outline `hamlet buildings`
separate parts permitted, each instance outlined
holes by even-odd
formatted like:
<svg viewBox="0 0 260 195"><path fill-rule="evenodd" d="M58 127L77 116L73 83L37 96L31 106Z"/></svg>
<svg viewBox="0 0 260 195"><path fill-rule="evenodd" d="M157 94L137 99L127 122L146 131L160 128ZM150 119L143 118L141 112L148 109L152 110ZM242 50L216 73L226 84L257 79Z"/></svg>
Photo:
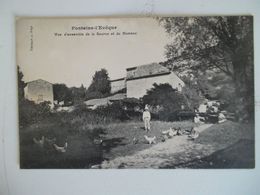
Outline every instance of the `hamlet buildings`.
<svg viewBox="0 0 260 195"><path fill-rule="evenodd" d="M173 72L171 71L167 68L157 63L150 63L152 64L143 65L135 67L127 68L126 71L126 77L124 78L113 80L111 82L111 93L114 93L121 90L126 89L126 97L129 98L139 98L144 96L148 90L152 88L154 83L159 84L169 83L171 86L179 91L181 91L183 86L184 86L184 82Z"/></svg>
<svg viewBox="0 0 260 195"><path fill-rule="evenodd" d="M54 100L53 89L53 85L47 81L40 79L39 79L27 83L26 87L24 89L24 94L25 98L38 104L39 103L47 101L50 102L50 105L53 106Z"/></svg>

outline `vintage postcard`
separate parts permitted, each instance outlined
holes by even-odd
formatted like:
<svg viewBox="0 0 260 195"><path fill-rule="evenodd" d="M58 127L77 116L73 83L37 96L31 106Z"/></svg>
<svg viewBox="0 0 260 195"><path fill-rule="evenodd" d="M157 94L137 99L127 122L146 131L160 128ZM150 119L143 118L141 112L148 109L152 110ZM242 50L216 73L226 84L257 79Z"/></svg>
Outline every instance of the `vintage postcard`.
<svg viewBox="0 0 260 195"><path fill-rule="evenodd" d="M144 168L161 169L190 168L194 169L239 168L255 168L254 86L253 16L244 16L145 17L89 18L76 18L20 17L16 19L16 62L17 68L20 153L20 167L24 169L52 168L79 169L121 169Z"/></svg>

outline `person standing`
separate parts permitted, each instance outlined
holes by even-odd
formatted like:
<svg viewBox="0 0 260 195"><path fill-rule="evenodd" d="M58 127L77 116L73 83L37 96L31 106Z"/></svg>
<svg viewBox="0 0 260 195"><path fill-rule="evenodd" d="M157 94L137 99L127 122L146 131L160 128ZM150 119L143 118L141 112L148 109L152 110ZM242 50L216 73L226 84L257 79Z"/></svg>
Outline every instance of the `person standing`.
<svg viewBox="0 0 260 195"><path fill-rule="evenodd" d="M142 116L144 123L145 129L146 131L150 131L150 125L151 115L149 111L148 105L145 105L145 108L143 114L143 118Z"/></svg>

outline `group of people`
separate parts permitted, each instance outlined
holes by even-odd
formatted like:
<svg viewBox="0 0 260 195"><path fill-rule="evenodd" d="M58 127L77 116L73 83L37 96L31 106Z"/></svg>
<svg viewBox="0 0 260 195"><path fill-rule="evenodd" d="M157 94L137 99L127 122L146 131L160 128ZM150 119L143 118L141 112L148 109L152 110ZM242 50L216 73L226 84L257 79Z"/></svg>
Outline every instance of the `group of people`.
<svg viewBox="0 0 260 195"><path fill-rule="evenodd" d="M215 122L222 123L226 121L227 119L225 115L227 113L224 111L219 111L219 108L220 104L221 103L217 102L208 101L200 105L198 109L196 107L194 110L195 112L194 123L204 123L211 117L215 118L217 120L214 120Z"/></svg>
<svg viewBox="0 0 260 195"><path fill-rule="evenodd" d="M206 122L206 113L208 112L212 112L216 114L218 114L217 119L218 119L218 123L222 123L226 121L227 119L225 115L225 111L223 111L219 112L218 107L217 105L212 105L209 103L205 103L200 106L199 109L195 109L195 112L194 123L198 124L202 124ZM151 113L149 112L149 108L147 104L146 103L142 117L144 123L145 131L150 131L151 127L150 123L151 119ZM208 105L209 104L211 105Z"/></svg>

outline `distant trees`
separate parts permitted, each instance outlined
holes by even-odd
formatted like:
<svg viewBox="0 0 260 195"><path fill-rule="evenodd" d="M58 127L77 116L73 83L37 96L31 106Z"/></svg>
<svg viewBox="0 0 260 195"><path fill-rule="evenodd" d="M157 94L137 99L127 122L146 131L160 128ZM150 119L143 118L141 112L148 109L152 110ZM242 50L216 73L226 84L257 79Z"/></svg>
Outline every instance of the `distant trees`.
<svg viewBox="0 0 260 195"><path fill-rule="evenodd" d="M107 70L105 69L101 69L100 71L96 71L94 75L91 83L87 90L87 99L96 98L100 98L106 96L110 94L111 88L110 82Z"/></svg>
<svg viewBox="0 0 260 195"><path fill-rule="evenodd" d="M86 96L86 89L83 85L82 83L81 86L79 88L75 87L71 87L70 89L72 97L72 101L77 104L78 103L79 103L85 100Z"/></svg>
<svg viewBox="0 0 260 195"><path fill-rule="evenodd" d="M216 71L216 74L223 73L234 83L235 93L234 100L238 106L236 110L241 113L248 114L248 116L253 114L254 103L253 60L253 16L225 16L223 17L173 17L159 18L158 21L164 27L166 31L173 39L171 43L166 46L166 56L169 60L164 64L173 69L185 72L204 72L208 70Z"/></svg>
<svg viewBox="0 0 260 195"><path fill-rule="evenodd" d="M54 96L54 100L58 101L58 103L62 101L64 101L66 103L70 101L72 101L72 94L69 88L64 84L53 84L53 90Z"/></svg>

